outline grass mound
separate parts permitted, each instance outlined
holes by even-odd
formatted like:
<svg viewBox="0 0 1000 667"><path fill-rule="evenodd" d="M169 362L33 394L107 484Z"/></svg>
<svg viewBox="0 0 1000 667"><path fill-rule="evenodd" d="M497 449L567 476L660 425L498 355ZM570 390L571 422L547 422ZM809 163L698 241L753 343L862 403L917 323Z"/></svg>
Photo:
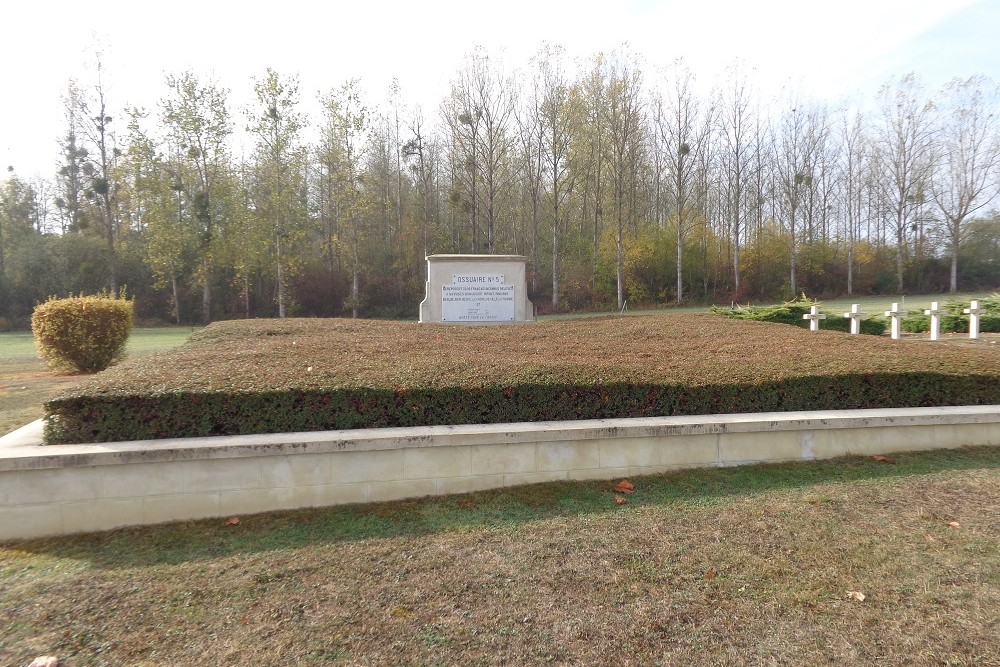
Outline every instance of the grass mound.
<svg viewBox="0 0 1000 667"><path fill-rule="evenodd" d="M86 380L46 404L46 436L49 443L65 443L354 428L748 412L1000 403L1000 356L989 350L938 348L917 350L890 340L822 331L815 333L768 323L729 320L709 315L666 315L645 317L585 319L500 327L451 327L402 322L306 319L220 322L196 333L181 347L118 366Z"/></svg>

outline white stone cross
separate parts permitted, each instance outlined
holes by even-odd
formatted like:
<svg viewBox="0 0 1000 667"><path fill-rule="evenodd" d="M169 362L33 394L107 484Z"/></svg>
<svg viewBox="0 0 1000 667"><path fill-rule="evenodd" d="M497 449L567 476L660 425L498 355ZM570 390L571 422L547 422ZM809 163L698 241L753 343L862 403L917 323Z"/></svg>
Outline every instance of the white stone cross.
<svg viewBox="0 0 1000 667"><path fill-rule="evenodd" d="M939 340L940 336L940 328L941 316L945 311L939 309L939 302L935 301L931 303L931 308L924 310L924 314L930 316L930 336L931 340Z"/></svg>
<svg viewBox="0 0 1000 667"><path fill-rule="evenodd" d="M860 320L869 314L860 311L860 304L852 304L850 312L844 314L844 318L850 318L850 334L860 334Z"/></svg>
<svg viewBox="0 0 1000 667"><path fill-rule="evenodd" d="M891 318L891 338L897 341L900 337L901 331L901 320L908 315L908 311L903 311L899 309L899 303L893 302L890 311L885 311L885 316Z"/></svg>
<svg viewBox="0 0 1000 667"><path fill-rule="evenodd" d="M827 319L827 315L819 313L819 307L813 304L809 313L802 316L804 320L809 320L810 331L819 331L819 320Z"/></svg>
<svg viewBox="0 0 1000 667"><path fill-rule="evenodd" d="M985 309L979 308L979 300L972 300L969 308L964 309L963 313L970 315L969 337L972 339L979 339L980 319L980 315L984 313Z"/></svg>

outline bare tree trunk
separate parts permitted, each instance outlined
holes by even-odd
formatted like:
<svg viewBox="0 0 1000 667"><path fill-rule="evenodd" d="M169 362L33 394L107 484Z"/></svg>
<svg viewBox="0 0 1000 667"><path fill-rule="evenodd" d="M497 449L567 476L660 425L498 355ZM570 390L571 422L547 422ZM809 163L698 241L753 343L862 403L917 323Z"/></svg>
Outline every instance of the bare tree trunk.
<svg viewBox="0 0 1000 667"><path fill-rule="evenodd" d="M740 245L738 227L734 237L733 259L734 265L734 288L736 293L738 294L740 289L740 270L739 266L740 262Z"/></svg>
<svg viewBox="0 0 1000 667"><path fill-rule="evenodd" d="M178 289L178 285L176 275L171 274L172 300L173 299L175 314L175 323L180 326L181 323Z"/></svg>
<svg viewBox="0 0 1000 667"><path fill-rule="evenodd" d="M538 206L538 199L537 188L533 187L532 200L532 263L533 269L531 277L531 288L533 293L537 289L536 282L536 277L539 265L538 260L538 235L539 229Z"/></svg>
<svg viewBox="0 0 1000 667"><path fill-rule="evenodd" d="M286 318L285 291L283 269L282 245L280 235L276 238L277 268L277 284L278 314L279 318Z"/></svg>
<svg viewBox="0 0 1000 667"><path fill-rule="evenodd" d="M681 212L678 208L677 233L677 244L676 261L677 265L676 278L676 304L681 306L683 295L683 274L682 270L683 264L683 225L680 216Z"/></svg>
<svg viewBox="0 0 1000 667"><path fill-rule="evenodd" d="M901 209L898 214L897 225L896 271L897 275L897 286L900 293L903 291L903 269L904 237L904 230L905 218Z"/></svg>
<svg viewBox="0 0 1000 667"><path fill-rule="evenodd" d="M625 305L624 288L623 248L622 230L620 222L616 238L616 265L617 287L617 296L618 310L622 311Z"/></svg>
<svg viewBox="0 0 1000 667"><path fill-rule="evenodd" d="M960 234L960 222L955 220L952 224L951 237L952 247L950 273L950 292L954 294L957 290L957 274Z"/></svg>
<svg viewBox="0 0 1000 667"><path fill-rule="evenodd" d="M851 241L848 247L847 260L847 267L848 271L847 280L847 295L853 295L853 241Z"/></svg>
<svg viewBox="0 0 1000 667"><path fill-rule="evenodd" d="M796 222L795 218L796 210L794 206L791 209L790 232L790 287L793 300L798 296L797 283L796 279L797 259L796 226Z"/></svg>
<svg viewBox="0 0 1000 667"><path fill-rule="evenodd" d="M352 318L357 319L359 315L358 303L360 296L360 268L358 262L355 260L352 276L352 295L351 299L352 303Z"/></svg>
<svg viewBox="0 0 1000 667"><path fill-rule="evenodd" d="M559 305L559 263L558 240L558 233L559 229L557 221L553 221L552 230L552 295L551 302L553 309L557 309Z"/></svg>
<svg viewBox="0 0 1000 667"><path fill-rule="evenodd" d="M203 264L204 279L202 299L202 314L203 324L208 325L211 321L211 269L210 260L206 257Z"/></svg>

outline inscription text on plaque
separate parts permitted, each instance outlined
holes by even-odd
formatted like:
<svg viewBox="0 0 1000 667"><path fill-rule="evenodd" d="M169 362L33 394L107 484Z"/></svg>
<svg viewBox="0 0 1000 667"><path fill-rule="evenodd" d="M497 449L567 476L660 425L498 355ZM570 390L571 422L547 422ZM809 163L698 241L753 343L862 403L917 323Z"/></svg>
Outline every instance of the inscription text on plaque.
<svg viewBox="0 0 1000 667"><path fill-rule="evenodd" d="M515 285L506 285L504 274L455 274L451 284L442 285L442 322L499 322L515 320Z"/></svg>

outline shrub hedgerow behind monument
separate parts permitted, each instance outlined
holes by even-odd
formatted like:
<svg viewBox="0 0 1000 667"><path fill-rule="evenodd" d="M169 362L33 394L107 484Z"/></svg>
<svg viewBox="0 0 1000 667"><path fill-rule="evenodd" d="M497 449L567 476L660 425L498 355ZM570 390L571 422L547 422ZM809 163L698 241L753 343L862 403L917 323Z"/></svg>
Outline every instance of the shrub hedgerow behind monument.
<svg viewBox="0 0 1000 667"><path fill-rule="evenodd" d="M32 329L39 355L53 369L59 371L77 371L89 373L104 370L124 356L125 346L133 324L133 301L123 298L115 298L105 293L93 296L82 296L58 299L52 298L37 307L32 314Z"/></svg>
<svg viewBox="0 0 1000 667"><path fill-rule="evenodd" d="M968 333L970 324L970 316L964 313L964 309L971 307L971 302L951 299L944 303L945 314L941 315L940 326L940 333ZM995 293L989 296L979 300L979 306L986 312L980 316L979 329L980 333L1000 333L1000 293ZM902 330L911 333L922 333L930 330L930 317L919 311L902 320Z"/></svg>
<svg viewBox="0 0 1000 667"><path fill-rule="evenodd" d="M803 318L816 303L804 297L777 305L749 306L732 308L713 306L711 311L732 319L787 324L803 328L809 328L809 321ZM884 318L878 316L860 319L860 333L879 336L885 333L886 323ZM839 314L821 311L828 315L820 327L824 330L846 332L850 331L850 321Z"/></svg>

